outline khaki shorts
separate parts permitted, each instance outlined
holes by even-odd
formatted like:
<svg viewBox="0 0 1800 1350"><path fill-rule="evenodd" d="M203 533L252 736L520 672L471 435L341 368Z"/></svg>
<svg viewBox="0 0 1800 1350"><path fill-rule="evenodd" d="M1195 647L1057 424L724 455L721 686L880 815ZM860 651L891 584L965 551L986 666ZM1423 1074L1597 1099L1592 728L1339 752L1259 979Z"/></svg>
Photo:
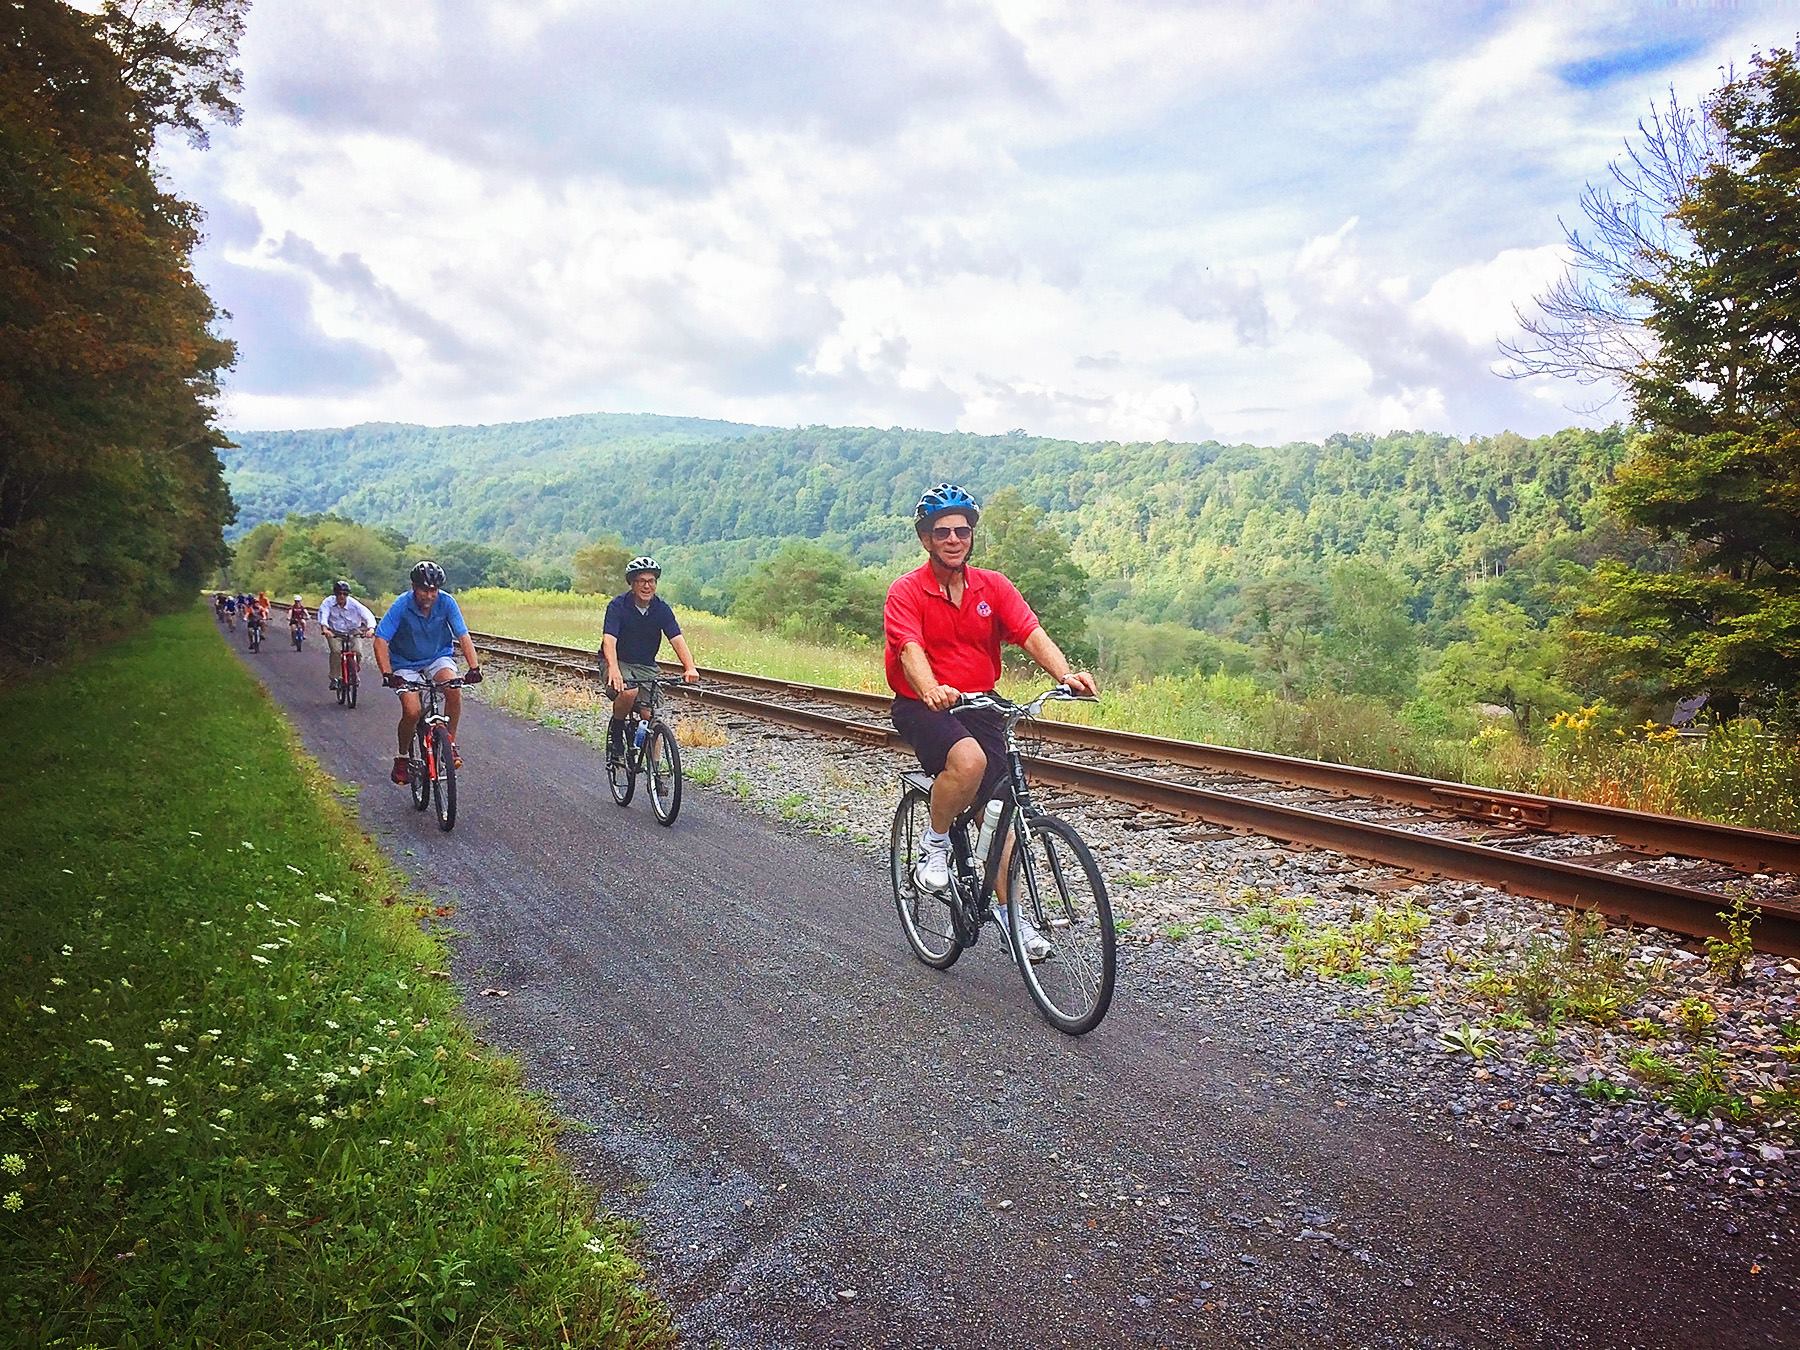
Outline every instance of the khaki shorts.
<svg viewBox="0 0 1800 1350"><path fill-rule="evenodd" d="M332 665L334 676L337 659L345 643L352 643L361 662L366 667L372 663L372 653L369 639L358 634L340 634L327 630L326 635L328 658Z"/></svg>
<svg viewBox="0 0 1800 1350"><path fill-rule="evenodd" d="M664 678L658 666L653 663L638 663L622 661L618 663L621 678L628 682ZM608 698L616 699L621 693L609 683L606 687L605 692Z"/></svg>

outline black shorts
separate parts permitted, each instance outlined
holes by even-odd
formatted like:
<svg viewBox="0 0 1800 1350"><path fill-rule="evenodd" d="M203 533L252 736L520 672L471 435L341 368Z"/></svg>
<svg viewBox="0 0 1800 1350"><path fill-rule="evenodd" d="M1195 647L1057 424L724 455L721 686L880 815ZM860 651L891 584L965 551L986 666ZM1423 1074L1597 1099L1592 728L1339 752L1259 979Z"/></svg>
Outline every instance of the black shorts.
<svg viewBox="0 0 1800 1350"><path fill-rule="evenodd" d="M942 772L952 745L965 737L973 737L987 755L987 767L976 802L1010 798L1011 792L1002 715L987 709L958 714L931 711L921 700L896 696L890 715L898 733L913 749L924 771L934 774Z"/></svg>

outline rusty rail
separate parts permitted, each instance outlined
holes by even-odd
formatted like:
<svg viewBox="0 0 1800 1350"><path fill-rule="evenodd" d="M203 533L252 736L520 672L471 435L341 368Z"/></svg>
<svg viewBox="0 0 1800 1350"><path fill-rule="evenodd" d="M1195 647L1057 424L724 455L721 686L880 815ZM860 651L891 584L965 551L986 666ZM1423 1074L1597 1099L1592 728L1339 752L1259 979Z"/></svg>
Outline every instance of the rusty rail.
<svg viewBox="0 0 1800 1350"><path fill-rule="evenodd" d="M1512 892L1700 937L1725 935L1717 915L1731 900L1721 893L1345 817L1156 778L1110 770L1074 758L1026 756L1035 780L1302 846L1324 848L1415 873L1475 881ZM1456 814L1561 831L1602 833L1664 851L1744 864L1742 849L1755 855L1757 867L1776 866L1765 859L1794 859L1787 871L1800 871L1800 838L1513 793L1065 723L1038 723L1046 738L1078 749L1120 751L1190 767L1218 770ZM683 695L740 714L873 745L901 748L903 743L887 722L888 697L706 668L707 678L746 689L844 705L877 718L840 716L712 689L679 689ZM491 652L591 679L599 675L584 650L483 633L474 638ZM1764 901L1754 934L1758 948L1784 956L1800 956L1800 908Z"/></svg>

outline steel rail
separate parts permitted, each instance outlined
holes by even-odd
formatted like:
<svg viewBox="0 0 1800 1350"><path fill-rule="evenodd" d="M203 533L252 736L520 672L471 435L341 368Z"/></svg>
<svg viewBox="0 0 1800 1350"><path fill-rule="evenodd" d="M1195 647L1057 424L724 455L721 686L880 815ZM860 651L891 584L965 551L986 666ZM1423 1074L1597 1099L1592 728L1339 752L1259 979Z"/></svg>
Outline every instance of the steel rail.
<svg viewBox="0 0 1800 1350"><path fill-rule="evenodd" d="M1155 778L1128 774L1069 759L1028 754L1026 761L1035 780L1307 847L1322 847L1411 872L1474 881L1524 895L1700 937L1726 935L1716 913L1730 902L1720 893L1345 817ZM682 695L750 716L873 745L905 748L892 727L703 688L675 686ZM581 650L482 634L475 639L493 654L596 680L600 675ZM1762 918L1753 931L1757 947L1782 956L1800 956L1800 908L1759 900ZM748 676L760 690L822 697L816 687ZM506 651L494 642L578 655L580 662L529 651ZM858 693L856 702L885 710L888 700ZM733 672L714 672L714 677L729 679Z"/></svg>
<svg viewBox="0 0 1800 1350"><path fill-rule="evenodd" d="M1241 774L1261 780L1372 799L1502 825L1524 826L1558 833L1604 835L1620 843L1656 853L1716 861L1746 871L1766 870L1800 875L1800 836L1389 772L1065 722L1041 721L1034 729L1046 741L1079 750L1126 754L1196 769ZM743 687L846 705L886 715L891 696L805 684L722 669L702 668L702 676ZM471 634L479 641L497 641L584 656L582 649L492 634Z"/></svg>

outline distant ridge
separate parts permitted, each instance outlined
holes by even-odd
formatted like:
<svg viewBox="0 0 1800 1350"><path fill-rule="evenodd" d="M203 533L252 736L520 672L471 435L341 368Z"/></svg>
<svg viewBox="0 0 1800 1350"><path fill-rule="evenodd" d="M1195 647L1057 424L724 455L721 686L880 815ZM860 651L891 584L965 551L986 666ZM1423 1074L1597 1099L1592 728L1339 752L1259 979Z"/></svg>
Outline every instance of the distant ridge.
<svg viewBox="0 0 1800 1350"><path fill-rule="evenodd" d="M424 427L387 423L325 430L241 433L224 458L242 529L290 514L336 513L428 543L468 540L564 567L577 547L605 533L681 560L683 574L698 584L720 581L793 539L814 540L883 566L911 554L906 517L924 486L945 479L966 483L983 499L1011 487L1069 537L1101 603L1121 614L1215 627L1233 621L1245 583L1285 575L1319 582L1338 561L1361 558L1400 577L1420 621L1460 614L1473 582L1497 574L1549 574L1566 561L1586 565L1620 542L1603 529L1597 497L1622 455L1627 431L1574 429L1530 440L1509 433L1465 440L1435 434L1343 435L1277 447L1071 441L1029 436L821 427L790 429L646 414L589 414L490 426Z"/></svg>

